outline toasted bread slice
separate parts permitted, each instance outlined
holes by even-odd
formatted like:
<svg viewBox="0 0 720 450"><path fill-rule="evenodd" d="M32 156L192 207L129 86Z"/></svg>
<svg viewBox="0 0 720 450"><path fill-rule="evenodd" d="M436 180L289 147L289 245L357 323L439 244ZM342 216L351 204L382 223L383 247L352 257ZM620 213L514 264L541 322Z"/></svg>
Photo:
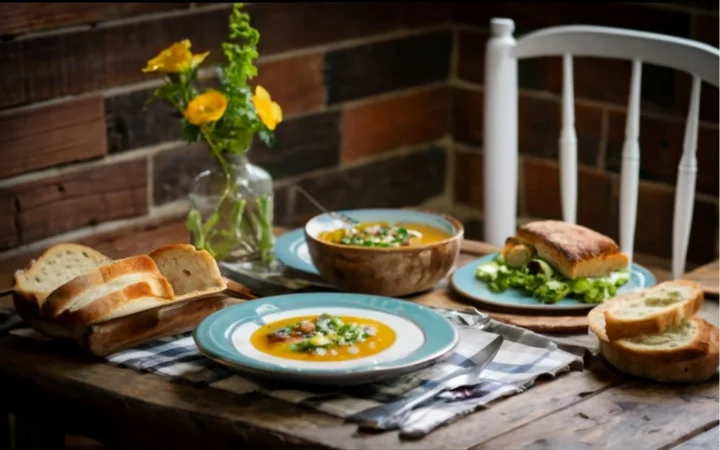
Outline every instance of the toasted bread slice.
<svg viewBox="0 0 720 450"><path fill-rule="evenodd" d="M701 308L703 301L703 292L701 287L693 281L675 280L661 283L655 286L639 291L632 292L616 298L607 302L608 306L604 309L605 323L605 332L609 340L613 341L619 339L636 337L651 334L661 333L669 328L677 326L687 319L691 317Z"/></svg>
<svg viewBox="0 0 720 450"><path fill-rule="evenodd" d="M606 360L620 371L639 377L661 382L690 383L705 381L717 372L720 360L717 327L700 318L693 318L689 320L696 323L695 329L708 331L695 333L693 340L702 339L707 348L705 353L691 358L674 360L668 360L658 356L663 350L649 351L644 348L636 347L632 348L617 341L612 342L600 340L600 352ZM657 347L666 347L666 344L661 344Z"/></svg>
<svg viewBox="0 0 720 450"><path fill-rule="evenodd" d="M225 280L221 275L216 262L212 256L205 250L198 250L190 244L175 244L162 247L156 250L149 255L156 263L160 271L168 280L172 286L177 300L183 300L188 298L199 297L221 292L227 288Z"/></svg>
<svg viewBox="0 0 720 450"><path fill-rule="evenodd" d="M615 300L611 300L591 310L588 316L590 331L598 337L600 352L606 360L620 371L639 377L662 382L675 382L684 383L704 381L716 373L720 360L719 355L718 328L703 319L695 317L689 319L678 326L661 333L634 338L610 341L605 332L605 312Z"/></svg>
<svg viewBox="0 0 720 450"><path fill-rule="evenodd" d="M76 277L84 274L103 265L111 263L112 259L88 247L72 243L56 244L49 248L38 258L32 261L27 268L16 272L14 278L14 292L23 299L35 304L35 306L39 311L46 299L55 289Z"/></svg>
<svg viewBox="0 0 720 450"><path fill-rule="evenodd" d="M94 302L96 299L144 281L162 276L154 261L148 255L140 255L118 260L110 264L105 265L73 279L59 287L49 295L41 310L41 317L48 319L56 319L63 315L72 313Z"/></svg>
<svg viewBox="0 0 720 450"><path fill-rule="evenodd" d="M592 310L588 315L589 329L598 337L601 342L610 342L627 351L645 355L661 360L672 361L678 361L690 359L706 354L709 348L709 338L712 325L700 319L692 318L666 330L662 333L649 334L631 338L620 339L612 341L608 338L606 331L605 313L613 302L624 302L622 298L617 298L605 302Z"/></svg>
<svg viewBox="0 0 720 450"><path fill-rule="evenodd" d="M581 277L598 277L607 276L610 272L626 268L628 264L628 258L611 238L582 226L560 221L547 220L527 223L519 228L515 236L516 244L523 244L535 250L538 256L548 263L565 277L569 279L575 279Z"/></svg>

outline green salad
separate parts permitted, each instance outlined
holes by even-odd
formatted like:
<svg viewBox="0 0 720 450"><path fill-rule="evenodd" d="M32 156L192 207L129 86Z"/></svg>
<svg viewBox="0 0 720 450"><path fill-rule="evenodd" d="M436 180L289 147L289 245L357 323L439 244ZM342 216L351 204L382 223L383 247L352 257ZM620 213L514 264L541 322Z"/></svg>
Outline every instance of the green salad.
<svg viewBox="0 0 720 450"><path fill-rule="evenodd" d="M494 292L503 292L511 288L527 290L538 301L545 304L553 304L568 296L586 303L601 303L607 298L614 296L618 287L628 282L630 273L626 270L611 272L607 277L597 278L579 278L572 280L567 279L558 273L544 260L537 258L532 259L520 267L510 267L501 254L493 261L480 265L476 271L476 278L488 284L490 290Z"/></svg>

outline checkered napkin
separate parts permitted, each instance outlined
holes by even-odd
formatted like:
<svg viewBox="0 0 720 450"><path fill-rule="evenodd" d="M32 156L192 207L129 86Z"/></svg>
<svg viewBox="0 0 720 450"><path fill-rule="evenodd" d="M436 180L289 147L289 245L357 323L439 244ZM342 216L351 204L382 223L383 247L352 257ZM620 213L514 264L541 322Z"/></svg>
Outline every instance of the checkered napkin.
<svg viewBox="0 0 720 450"><path fill-rule="evenodd" d="M472 364L469 358L487 345L500 333L505 340L498 354L482 373L482 381L479 385L441 394L434 401L413 411L401 427L401 434L405 437L418 438L441 426L485 406L493 400L521 392L530 387L536 378L542 375L552 376L564 371L582 369L582 349L562 350L548 338L520 328L500 323L475 310L462 311L436 310L452 321L458 330L460 339L458 345L450 355L435 365L408 375L368 385L342 388L288 386L286 382L281 383L255 380L237 375L228 369L206 358L198 352L191 335L187 334L161 339L105 357L111 364L164 375L240 394L259 392L275 398L314 409L352 421L361 421L374 418L383 404L432 388L439 379L454 371ZM27 327L11 330L14 335L41 338L38 334Z"/></svg>

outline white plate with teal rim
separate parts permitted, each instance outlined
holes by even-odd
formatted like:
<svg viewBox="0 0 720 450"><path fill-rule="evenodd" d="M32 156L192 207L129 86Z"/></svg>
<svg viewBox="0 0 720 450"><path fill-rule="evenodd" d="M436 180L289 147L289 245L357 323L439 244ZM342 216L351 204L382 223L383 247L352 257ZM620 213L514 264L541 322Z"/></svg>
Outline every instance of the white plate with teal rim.
<svg viewBox="0 0 720 450"><path fill-rule="evenodd" d="M320 275L313 263L305 240L304 230L301 227L283 234L276 238L275 247L275 255L277 259L285 265L295 270L316 275Z"/></svg>
<svg viewBox="0 0 720 450"><path fill-rule="evenodd" d="M361 384L398 376L429 366L453 350L458 341L457 331L447 319L426 307L410 302L386 297L333 292L329 293L302 293L268 297L228 307L207 317L194 332L194 339L200 351L211 359L242 373L300 383L343 385ZM394 337L389 346L374 354L345 360L319 361L311 357L299 360L282 357L263 351L252 342L252 336L263 327L277 321L307 316L318 316L323 313L339 316L348 316L380 322L393 331Z"/></svg>
<svg viewBox="0 0 720 450"><path fill-rule="evenodd" d="M450 279L452 290L463 296L487 304L510 309L556 311L588 310L598 305L585 303L573 298L565 298L554 304L543 304L534 299L529 292L519 289L509 289L500 293L492 292L485 282L478 280L475 275L478 266L494 260L498 254L490 254L468 263L455 271ZM647 287L655 285L657 280L650 271L640 265L632 264L630 278L628 282L617 289L616 295L620 295Z"/></svg>

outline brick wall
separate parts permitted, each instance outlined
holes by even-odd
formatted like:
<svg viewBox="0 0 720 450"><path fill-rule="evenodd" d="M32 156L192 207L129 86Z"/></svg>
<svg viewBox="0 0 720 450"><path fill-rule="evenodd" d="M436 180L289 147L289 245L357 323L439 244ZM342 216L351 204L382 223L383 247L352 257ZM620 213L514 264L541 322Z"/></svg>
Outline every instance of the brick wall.
<svg viewBox="0 0 720 450"><path fill-rule="evenodd" d="M489 19L495 15L515 18L520 33L550 25L579 22L637 28L700 39L718 46L717 6L693 2L691 6L607 3L542 3L520 3L375 3L251 4L252 21L261 33L258 83L266 87L283 107L287 119L278 129L279 149L253 148L250 159L268 169L276 180L278 224L295 225L316 212L309 203L288 196L287 185L298 183L330 208L421 205L451 212L467 222L470 237L479 237L482 229L482 103L483 53ZM220 62L219 43L224 40L229 5L180 3L32 4L0 4L0 232L0 285L4 287L13 268L52 242L70 240L89 242L118 257L159 243L182 227L188 186L194 175L205 168L209 160L202 146L182 143L177 120L160 102L140 110L159 80L139 72L145 61L171 42L191 38L194 50L211 50L210 62ZM576 63L577 123L581 166L579 222L617 236L618 166L629 80L628 63L583 58ZM637 245L641 251L664 257L669 256L674 179L681 146L690 77L646 65L643 72L642 177ZM526 217L560 217L557 172L560 74L558 58L533 60L521 63L520 136L522 163L520 214ZM702 127L700 133L698 189L690 259L699 263L715 257L718 209L718 91L703 84ZM213 85L212 71L203 72L204 84Z"/></svg>

